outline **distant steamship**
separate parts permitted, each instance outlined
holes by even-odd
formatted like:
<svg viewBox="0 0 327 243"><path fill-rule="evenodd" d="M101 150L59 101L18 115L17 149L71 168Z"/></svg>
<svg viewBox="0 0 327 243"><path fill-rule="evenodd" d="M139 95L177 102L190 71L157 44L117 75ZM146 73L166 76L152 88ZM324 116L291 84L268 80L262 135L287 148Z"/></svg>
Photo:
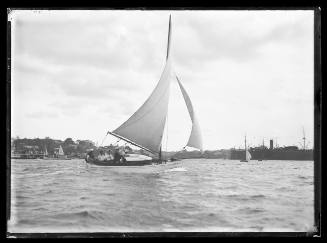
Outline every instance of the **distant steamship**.
<svg viewBox="0 0 327 243"><path fill-rule="evenodd" d="M258 147L250 148L249 151L252 157L251 160L260 160L258 161L265 160L313 160L313 149L307 149L305 145L305 140L302 148L299 148L296 146L274 147L274 142L271 138L269 148L263 145ZM244 150L238 149L231 149L230 159L235 160L241 160L244 156Z"/></svg>

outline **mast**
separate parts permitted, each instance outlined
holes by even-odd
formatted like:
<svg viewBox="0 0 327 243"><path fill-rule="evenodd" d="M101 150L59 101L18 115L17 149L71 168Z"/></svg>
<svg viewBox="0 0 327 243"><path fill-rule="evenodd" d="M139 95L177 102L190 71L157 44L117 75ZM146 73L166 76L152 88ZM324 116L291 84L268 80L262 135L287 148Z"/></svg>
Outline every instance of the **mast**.
<svg viewBox="0 0 327 243"><path fill-rule="evenodd" d="M160 146L159 155L159 161L161 161L162 155L162 146Z"/></svg>
<svg viewBox="0 0 327 243"><path fill-rule="evenodd" d="M264 139L263 139L262 152L262 161L264 158Z"/></svg>
<svg viewBox="0 0 327 243"><path fill-rule="evenodd" d="M246 141L246 134L245 137L245 159L247 162L248 158L248 153Z"/></svg>
<svg viewBox="0 0 327 243"><path fill-rule="evenodd" d="M303 150L307 149L306 148L305 141L306 140L305 135L304 126L303 128Z"/></svg>
<svg viewBox="0 0 327 243"><path fill-rule="evenodd" d="M136 146L145 148L150 152L158 154L162 147L162 140L168 108L171 78L171 63L170 58L171 46L170 42L171 36L171 15L169 19L168 40L166 62L163 72L157 85L148 98L138 110L127 120L120 126L110 133L111 134L130 143L133 142Z"/></svg>
<svg viewBox="0 0 327 243"><path fill-rule="evenodd" d="M167 44L167 51L166 60L167 62L169 55L170 51L170 47L171 31L171 14L169 17L168 37ZM162 157L162 142L159 149L159 161L161 161ZM166 116L166 124L167 122L167 114Z"/></svg>
<svg viewBox="0 0 327 243"><path fill-rule="evenodd" d="M171 14L169 18L169 24L168 35L167 48L167 52L166 59L167 61L169 56L170 50L170 46L171 32Z"/></svg>

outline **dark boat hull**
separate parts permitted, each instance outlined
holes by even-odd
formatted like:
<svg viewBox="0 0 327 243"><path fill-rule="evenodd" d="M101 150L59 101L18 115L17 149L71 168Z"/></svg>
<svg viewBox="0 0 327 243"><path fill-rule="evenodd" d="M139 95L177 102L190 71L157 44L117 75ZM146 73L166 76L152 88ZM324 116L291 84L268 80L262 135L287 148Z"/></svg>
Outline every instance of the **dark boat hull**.
<svg viewBox="0 0 327 243"><path fill-rule="evenodd" d="M240 160L240 162L249 162L246 160Z"/></svg>
<svg viewBox="0 0 327 243"><path fill-rule="evenodd" d="M118 162L113 160L105 161L101 161L93 159L88 158L84 160L89 164L97 165L98 166L142 166L146 165L157 164L161 163L160 161L152 160L148 160L132 161Z"/></svg>

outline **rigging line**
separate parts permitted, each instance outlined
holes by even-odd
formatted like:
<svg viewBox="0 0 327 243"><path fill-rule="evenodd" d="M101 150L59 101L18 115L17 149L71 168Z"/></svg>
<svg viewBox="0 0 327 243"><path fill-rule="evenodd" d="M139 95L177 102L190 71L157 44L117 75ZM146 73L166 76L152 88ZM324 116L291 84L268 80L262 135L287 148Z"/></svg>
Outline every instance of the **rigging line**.
<svg viewBox="0 0 327 243"><path fill-rule="evenodd" d="M120 139L116 142L120 142L118 141L122 140L132 144L133 145L134 145L141 148L154 154L159 152L155 152L135 143L134 142L129 140L129 139L124 138L112 132L108 131L108 134L110 134Z"/></svg>
<svg viewBox="0 0 327 243"><path fill-rule="evenodd" d="M103 143L108 134L106 134L101 143L100 145L101 147Z"/></svg>

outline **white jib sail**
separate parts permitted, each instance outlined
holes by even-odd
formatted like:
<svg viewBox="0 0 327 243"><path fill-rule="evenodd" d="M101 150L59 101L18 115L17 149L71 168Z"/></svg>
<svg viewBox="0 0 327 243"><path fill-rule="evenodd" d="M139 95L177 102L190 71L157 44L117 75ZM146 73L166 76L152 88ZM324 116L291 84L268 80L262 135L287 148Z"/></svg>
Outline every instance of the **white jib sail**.
<svg viewBox="0 0 327 243"><path fill-rule="evenodd" d="M61 145L60 145L58 154L60 155L64 155L64 153Z"/></svg>
<svg viewBox="0 0 327 243"><path fill-rule="evenodd" d="M202 137L199 124L197 119L193 108L192 103L185 89L176 75L176 78L178 82L180 88L183 95L184 100L188 109L192 122L192 127L191 134L188 141L187 146L196 148L201 150L202 151L203 150Z"/></svg>
<svg viewBox="0 0 327 243"><path fill-rule="evenodd" d="M157 85L151 95L145 102L130 118L114 131L111 133L118 135L154 152L159 152L161 144L168 110L169 96L171 77L172 79L170 51L171 52L170 42L171 36L171 17L169 20L168 39L166 64L160 79Z"/></svg>
<svg viewBox="0 0 327 243"><path fill-rule="evenodd" d="M252 156L251 155L249 151L247 149L246 152L246 160L250 160Z"/></svg>

